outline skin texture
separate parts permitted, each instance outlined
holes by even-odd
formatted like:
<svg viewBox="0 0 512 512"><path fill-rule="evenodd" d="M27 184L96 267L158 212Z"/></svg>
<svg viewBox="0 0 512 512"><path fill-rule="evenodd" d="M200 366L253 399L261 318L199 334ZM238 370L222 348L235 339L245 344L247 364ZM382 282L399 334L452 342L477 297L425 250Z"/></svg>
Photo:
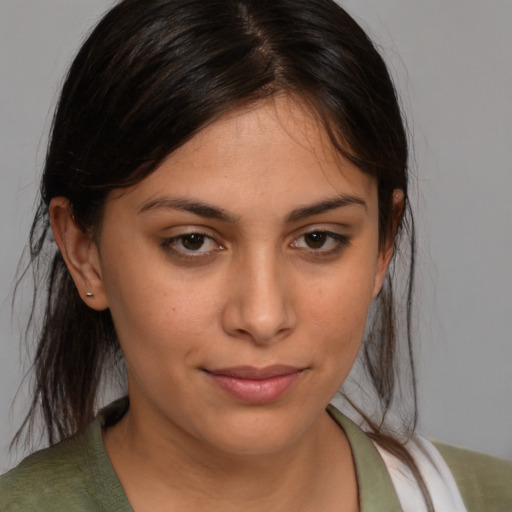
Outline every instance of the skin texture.
<svg viewBox="0 0 512 512"><path fill-rule="evenodd" d="M227 115L210 125L175 152L153 173L133 187L110 193L97 243L75 226L66 198L52 200L51 217L55 236L81 295L93 309L110 308L128 367L130 410L122 420L105 432L105 448L135 510L230 510L329 510L358 510L356 481L349 445L324 409L348 375L360 347L370 303L380 290L392 252L392 240L379 251L377 186L375 180L361 172L336 152L312 116L291 98L279 97ZM275 399L247 403L222 389L210 373L242 365L260 369L273 365L288 365L297 370L291 386ZM317 213L303 209L342 199L346 204Z"/></svg>

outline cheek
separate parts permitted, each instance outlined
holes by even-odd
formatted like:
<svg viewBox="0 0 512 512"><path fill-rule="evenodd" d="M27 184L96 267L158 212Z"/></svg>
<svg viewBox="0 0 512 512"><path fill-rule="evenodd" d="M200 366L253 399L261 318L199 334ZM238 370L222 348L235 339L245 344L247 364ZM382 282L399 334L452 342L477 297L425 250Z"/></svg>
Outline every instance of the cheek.
<svg viewBox="0 0 512 512"><path fill-rule="evenodd" d="M169 266L143 254L138 254L128 258L118 258L119 264L105 265L104 282L111 312L119 339L123 350L129 360L129 354L141 351L144 356L158 359L169 352L185 354L201 344L207 333L211 332L218 306L218 296L215 292L218 288L214 282L205 283L203 279L192 280L170 270ZM136 261L150 261L153 263L139 267Z"/></svg>
<svg viewBox="0 0 512 512"><path fill-rule="evenodd" d="M346 273L342 273L320 288L310 289L307 295L307 306L303 314L308 320L310 328L309 336L322 345L323 364L327 366L335 373L346 376L357 356L363 337L373 292L374 282L373 266L371 264L360 271L356 267Z"/></svg>
<svg viewBox="0 0 512 512"><path fill-rule="evenodd" d="M348 266L340 272L334 273L317 286L309 286L304 296L309 305L309 310L313 315L313 319L325 328L327 324L335 324L343 330L350 328L364 327L365 322L369 307L372 300L375 281L375 264L370 261L366 265L356 266Z"/></svg>

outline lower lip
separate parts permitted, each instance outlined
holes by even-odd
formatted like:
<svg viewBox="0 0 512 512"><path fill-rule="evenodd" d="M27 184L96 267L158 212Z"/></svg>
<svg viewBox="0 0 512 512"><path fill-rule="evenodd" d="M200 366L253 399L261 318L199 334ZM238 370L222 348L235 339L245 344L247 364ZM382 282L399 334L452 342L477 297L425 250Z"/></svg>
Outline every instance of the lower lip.
<svg viewBox="0 0 512 512"><path fill-rule="evenodd" d="M299 378L301 371L289 374L281 375L265 379L247 379L227 375L208 373L207 374L219 387L237 399L250 404L264 404L273 402L279 399L294 383Z"/></svg>

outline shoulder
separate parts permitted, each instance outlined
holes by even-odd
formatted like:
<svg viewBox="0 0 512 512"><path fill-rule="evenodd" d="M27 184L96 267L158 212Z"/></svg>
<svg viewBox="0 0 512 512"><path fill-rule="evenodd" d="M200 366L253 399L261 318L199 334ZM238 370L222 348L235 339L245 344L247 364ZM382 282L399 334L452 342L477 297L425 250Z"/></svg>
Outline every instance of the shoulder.
<svg viewBox="0 0 512 512"><path fill-rule="evenodd" d="M0 477L0 512L9 512L75 510L85 511L99 510L95 498L95 491L92 487L87 467L94 455L91 443L92 425L86 433L43 450L37 452L28 457L11 471Z"/></svg>
<svg viewBox="0 0 512 512"><path fill-rule="evenodd" d="M100 511L119 512L134 512L128 500L111 464L103 443L102 428L113 424L123 416L129 405L127 399L123 398L109 405L101 411L96 419L83 433L54 446L37 452L25 459L19 466L0 477L0 512L74 512Z"/></svg>
<svg viewBox="0 0 512 512"><path fill-rule="evenodd" d="M469 512L501 512L512 511L512 462L457 447L435 442L435 446L445 461L453 475L466 506Z"/></svg>

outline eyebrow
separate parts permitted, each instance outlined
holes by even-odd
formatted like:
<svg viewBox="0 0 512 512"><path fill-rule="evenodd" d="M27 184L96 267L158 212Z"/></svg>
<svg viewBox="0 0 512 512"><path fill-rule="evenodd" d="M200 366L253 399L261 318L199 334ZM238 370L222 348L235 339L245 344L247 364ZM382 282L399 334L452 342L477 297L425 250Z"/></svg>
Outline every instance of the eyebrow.
<svg viewBox="0 0 512 512"><path fill-rule="evenodd" d="M144 204L139 210L139 214L161 208L165 209L180 210L189 212L205 218L218 220L231 223L235 223L239 220L237 216L221 208L197 200L193 200L186 198L171 198L165 197L152 200ZM293 223L315 215L321 214L339 208L354 205L362 206L367 211L367 205L365 201L359 197L346 195L340 195L333 198L324 200L310 205L297 208L290 212L285 219L287 223Z"/></svg>
<svg viewBox="0 0 512 512"><path fill-rule="evenodd" d="M169 198L165 197L156 199L144 204L139 210L139 214L149 211L161 208L165 209L180 210L189 212L205 218L218 220L233 223L237 222L238 218L232 214L221 208L207 204L201 201L184 198Z"/></svg>
<svg viewBox="0 0 512 512"><path fill-rule="evenodd" d="M340 195L331 199L327 199L314 204L298 208L289 213L286 218L286 221L290 223L296 222L312 216L320 214L339 208L354 205L362 206L367 211L367 203L362 199L356 196Z"/></svg>

